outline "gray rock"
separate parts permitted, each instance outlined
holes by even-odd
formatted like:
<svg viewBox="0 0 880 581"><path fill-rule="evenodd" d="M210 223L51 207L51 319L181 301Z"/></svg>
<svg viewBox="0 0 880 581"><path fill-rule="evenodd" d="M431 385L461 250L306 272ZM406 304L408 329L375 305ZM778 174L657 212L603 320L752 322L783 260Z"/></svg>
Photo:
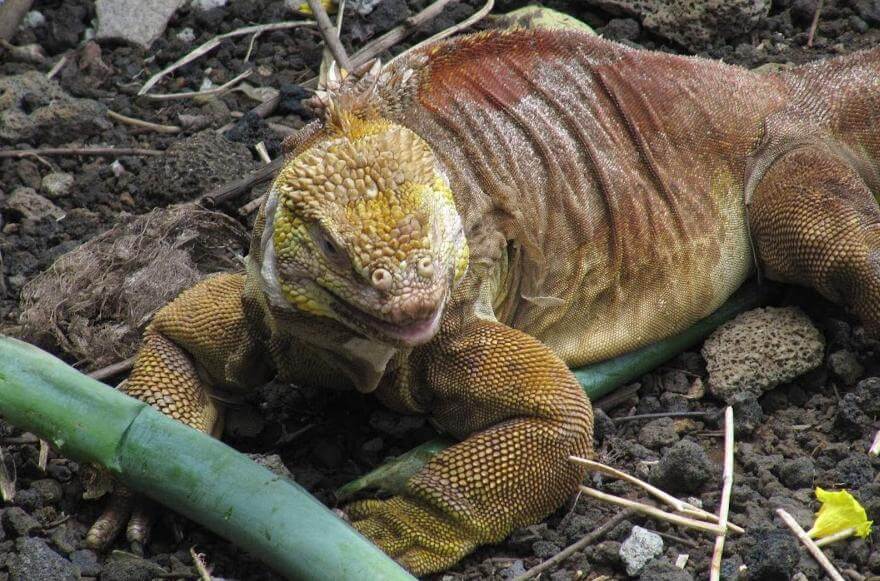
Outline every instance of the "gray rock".
<svg viewBox="0 0 880 581"><path fill-rule="evenodd" d="M862 19L872 24L880 24L880 0L852 0L852 7Z"/></svg>
<svg viewBox="0 0 880 581"><path fill-rule="evenodd" d="M698 52L717 39L726 39L740 36L754 28L768 15L771 5L771 0L705 0L697 2L690 0L591 0L591 3L616 13L621 13L638 17L645 29L682 45L694 52Z"/></svg>
<svg viewBox="0 0 880 581"><path fill-rule="evenodd" d="M517 559L508 567L501 570L499 574L502 579L511 579L519 576L525 573L526 569L525 569L523 561L519 559Z"/></svg>
<svg viewBox="0 0 880 581"><path fill-rule="evenodd" d="M52 531L50 539L53 545L64 554L69 555L79 548L79 544L83 539L82 531L75 530L73 526L70 526L66 523L57 527Z"/></svg>
<svg viewBox="0 0 880 581"><path fill-rule="evenodd" d="M37 480L32 482L30 488L34 490L39 494L44 506L54 505L60 501L62 497L62 488L59 482L50 478Z"/></svg>
<svg viewBox="0 0 880 581"><path fill-rule="evenodd" d="M864 373L865 369L859 362L853 352L843 349L831 353L828 358L828 365L832 372L836 375L847 385L854 385Z"/></svg>
<svg viewBox="0 0 880 581"><path fill-rule="evenodd" d="M176 203L194 198L216 186L246 174L255 167L252 156L247 146L232 142L210 130L206 130L175 142L160 156L154 156L149 160L139 176L145 193L165 203Z"/></svg>
<svg viewBox="0 0 880 581"><path fill-rule="evenodd" d="M743 436L747 436L752 434L756 428L760 425L764 418L763 410L758 402L755 398L747 398L741 400L734 404L734 423L736 434Z"/></svg>
<svg viewBox="0 0 880 581"><path fill-rule="evenodd" d="M634 526L628 538L621 544L619 554L628 575L633 576L638 575L649 561L663 552L663 541L660 536L641 527Z"/></svg>
<svg viewBox="0 0 880 581"><path fill-rule="evenodd" d="M595 563L600 564L615 565L620 562L620 554L621 543L617 541L605 540L592 547L592 559Z"/></svg>
<svg viewBox="0 0 880 581"><path fill-rule="evenodd" d="M112 555L105 561L101 577L101 581L150 581L155 577L162 577L167 576L168 572L155 563L132 555L116 553Z"/></svg>
<svg viewBox="0 0 880 581"><path fill-rule="evenodd" d="M808 457L802 457L785 461L782 465L779 471L779 477L781 482L789 488L796 489L812 487L816 472L814 462Z"/></svg>
<svg viewBox="0 0 880 581"><path fill-rule="evenodd" d="M45 218L57 220L63 219L66 213L50 201L37 193L34 189L25 187L19 187L14 190L6 201L5 208L15 214L19 214L24 220L38 221Z"/></svg>
<svg viewBox="0 0 880 581"><path fill-rule="evenodd" d="M551 542L544 540L533 542L532 549L533 553L535 556L545 560L555 555L561 551L561 548L557 545Z"/></svg>
<svg viewBox="0 0 880 581"><path fill-rule="evenodd" d="M638 436L639 443L651 449L657 449L674 444L680 439L674 428L673 418L665 417L653 420L645 424L640 430Z"/></svg>
<svg viewBox="0 0 880 581"><path fill-rule="evenodd" d="M680 441L671 447L651 470L650 479L653 483L668 492L673 493L696 493L708 481L715 470L702 447L696 443L686 439Z"/></svg>
<svg viewBox="0 0 880 581"><path fill-rule="evenodd" d="M41 191L50 198L60 198L66 196L70 191L74 184L74 175L62 172L52 172L42 177L41 187Z"/></svg>
<svg viewBox="0 0 880 581"><path fill-rule="evenodd" d="M97 555L94 551L87 549L81 549L73 552L70 556L71 562L79 568L82 576L96 576L101 574L102 569Z"/></svg>
<svg viewBox="0 0 880 581"><path fill-rule="evenodd" d="M46 79L44 74L36 71L30 71L20 75L0 76L0 144L35 143L46 145L55 145L101 133L112 126L106 116L106 107L97 101L70 97L56 82Z"/></svg>
<svg viewBox="0 0 880 581"><path fill-rule="evenodd" d="M96 34L96 38L121 40L147 48L158 38L162 35L168 22L177 9L185 4L187 0L154 0L150 2L143 2L139 0L96 0L95 5L98 23Z"/></svg>
<svg viewBox="0 0 880 581"><path fill-rule="evenodd" d="M750 580L759 581L782 581L790 579L800 559L800 551L798 541L786 531L779 530L755 534L755 542L753 548L746 556L746 564L748 568Z"/></svg>
<svg viewBox="0 0 880 581"><path fill-rule="evenodd" d="M693 581L694 577L688 572L675 566L672 562L665 558L658 558L650 561L644 568L639 576L639 581Z"/></svg>
<svg viewBox="0 0 880 581"><path fill-rule="evenodd" d="M641 27L636 19L628 18L614 18L609 21L607 25L598 31L604 37L612 40L621 41L627 40L630 41L635 41L638 37L641 31Z"/></svg>
<svg viewBox="0 0 880 581"><path fill-rule="evenodd" d="M764 392L780 384L791 380L817 367L823 362L825 340L803 311L793 307L782 308L767 307L746 312L718 328L705 342L702 351L709 375L709 389L716 396L730 404L759 396Z"/></svg>
<svg viewBox="0 0 880 581"><path fill-rule="evenodd" d="M10 557L7 561L11 581L76 581L80 577L78 569L67 559L54 552L43 540L35 538L19 538L16 543L17 554Z"/></svg>
<svg viewBox="0 0 880 581"><path fill-rule="evenodd" d="M26 536L36 529L40 526L39 522L33 517L20 507L14 506L4 510L2 516L3 526L10 535L19 536Z"/></svg>
<svg viewBox="0 0 880 581"><path fill-rule="evenodd" d="M191 6L199 11L206 12L213 9L222 7L227 4L227 0L192 0Z"/></svg>

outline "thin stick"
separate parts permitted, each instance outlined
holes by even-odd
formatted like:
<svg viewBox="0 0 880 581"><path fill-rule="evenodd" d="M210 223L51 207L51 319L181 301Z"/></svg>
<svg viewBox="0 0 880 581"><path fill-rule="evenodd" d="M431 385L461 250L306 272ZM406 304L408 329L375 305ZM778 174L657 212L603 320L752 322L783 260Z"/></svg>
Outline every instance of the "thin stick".
<svg viewBox="0 0 880 581"><path fill-rule="evenodd" d="M721 569L721 564L728 522L730 500L734 475L733 463L734 457L734 419L732 407L728 406L725 410L725 454L724 459L722 492L718 517L718 523L723 532L716 537L710 568L710 581L720 581Z"/></svg>
<svg viewBox="0 0 880 581"><path fill-rule="evenodd" d="M438 33L415 45L393 58L389 63L394 61L413 51L436 41L447 37L474 24L486 16L490 12L494 5L494 0L487 0L483 7L466 19Z"/></svg>
<svg viewBox="0 0 880 581"><path fill-rule="evenodd" d="M257 152L261 160L266 164L271 163L271 158L269 155L264 142L261 141L255 145L255 149Z"/></svg>
<svg viewBox="0 0 880 581"><path fill-rule="evenodd" d="M41 472L45 473L48 461L49 445L44 439L40 439L40 443L38 461L38 467Z"/></svg>
<svg viewBox="0 0 880 581"><path fill-rule="evenodd" d="M660 501L668 505L677 511L699 519L717 523L718 516L679 499L652 485L638 478L604 464L570 455L569 460L586 466L591 470L624 480L642 488ZM739 533L745 532L743 529L731 523L729 527Z"/></svg>
<svg viewBox="0 0 880 581"><path fill-rule="evenodd" d="M640 385L638 384L630 384L619 389L603 397L594 403L594 407L607 411L611 410L632 397L638 392Z"/></svg>
<svg viewBox="0 0 880 581"><path fill-rule="evenodd" d="M248 69L222 85L214 88L200 91L192 91L176 93L158 94L144 94L139 96L152 100L160 101L169 100L182 99L221 94L227 91L233 86L242 80L248 77L253 73L253 69Z"/></svg>
<svg viewBox="0 0 880 581"><path fill-rule="evenodd" d="M274 131L284 137L291 135L297 132L298 130L288 126L272 122L266 122L267 126ZM235 119L241 119L246 114L239 111L232 111L229 115ZM216 131L217 133L222 135L224 133L234 125L234 123L229 123L228 125L221 128Z"/></svg>
<svg viewBox="0 0 880 581"><path fill-rule="evenodd" d="M154 156L164 154L161 150L130 148L95 147L91 148L49 148L17 150L6 150L0 151L0 158L21 158L29 156L101 156L107 157L135 155L136 156Z"/></svg>
<svg viewBox="0 0 880 581"><path fill-rule="evenodd" d="M240 28L217 36L199 46L147 80L137 94L144 95L166 75L183 66L197 59L220 45L222 40L237 36L276 30L288 29L303 26L312 26L316 23L312 21L285 21L285 22L257 25Z"/></svg>
<svg viewBox="0 0 880 581"><path fill-rule="evenodd" d="M832 535L814 541L817 546L822 547L835 542L846 539L854 535L857 529L851 527L842 530Z"/></svg>
<svg viewBox="0 0 880 581"><path fill-rule="evenodd" d="M880 454L880 430L876 434L872 444L869 450L869 454L876 455Z"/></svg>
<svg viewBox="0 0 880 581"><path fill-rule="evenodd" d="M364 64L398 43L410 35L422 25L439 15L452 0L437 0L420 12L404 20L403 24L396 26L378 38L365 45L351 57L351 65L356 68ZM280 95L277 95L254 107L252 111L265 118L271 114L280 102ZM304 88L315 88L318 83L319 77L314 77L301 84Z"/></svg>
<svg viewBox="0 0 880 581"><path fill-rule="evenodd" d="M135 356L133 356L126 359L104 367L87 374L94 379L101 381L114 376L131 370L135 360Z"/></svg>
<svg viewBox="0 0 880 581"><path fill-rule="evenodd" d="M248 48L243 62L246 63L249 61L251 55L257 39L260 35L262 31L260 31L253 34L249 42Z"/></svg>
<svg viewBox="0 0 880 581"><path fill-rule="evenodd" d="M150 130L161 133L172 134L178 133L183 130L179 126L163 125L154 123L130 117L108 110L107 113L108 117L121 123Z"/></svg>
<svg viewBox="0 0 880 581"><path fill-rule="evenodd" d="M626 416L611 418L614 422L624 422L650 419L663 418L667 417L671 418L684 417L704 417L708 415L707 412L661 412L657 413L651 413Z"/></svg>
<svg viewBox="0 0 880 581"><path fill-rule="evenodd" d="M11 477L7 469L4 456L2 446L0 446L0 497L5 502L10 502L14 500L16 489L16 476L13 470L13 474ZM15 465L13 461L13 469L15 468Z"/></svg>
<svg viewBox="0 0 880 581"><path fill-rule="evenodd" d="M69 54L64 54L51 68L46 74L46 78L50 80L64 67L67 62Z"/></svg>
<svg viewBox="0 0 880 581"><path fill-rule="evenodd" d="M592 488L581 485L579 490L587 495L609 503L624 507L649 516L674 523L683 526L695 529L715 535L719 534L722 529L716 524L690 518L665 511L653 506L608 494Z"/></svg>
<svg viewBox="0 0 880 581"><path fill-rule="evenodd" d="M818 0L816 8L811 24L808 34L807 45L808 48L812 48L815 35L818 25L821 11L823 7L824 0Z"/></svg>
<svg viewBox="0 0 880 581"><path fill-rule="evenodd" d="M338 38L336 29L330 19L320 0L307 0L309 6L317 22L318 28L324 41L338 64L341 68L347 71L352 71L352 62Z"/></svg>
<svg viewBox="0 0 880 581"><path fill-rule="evenodd" d="M823 567L830 578L834 581L844 581L844 579L827 557L822 551L800 526L792 516L783 509L779 508L776 512L804 545L817 562Z"/></svg>
<svg viewBox="0 0 880 581"><path fill-rule="evenodd" d="M261 195L242 206L238 210L239 215L243 217L248 216L259 209L262 204L265 196Z"/></svg>
<svg viewBox="0 0 880 581"><path fill-rule="evenodd" d="M521 575L513 579L513 581L524 581L535 577L545 570L562 562L572 555L588 545L590 545L609 532L616 526L632 514L630 510L623 510L608 520L599 527L571 545L567 547L549 559L544 561L528 570Z"/></svg>
<svg viewBox="0 0 880 581"><path fill-rule="evenodd" d="M240 194L259 184L272 179L277 171L280 170L283 164L283 157L278 157L269 164L265 165L245 176L233 182L218 187L204 195L200 200L204 204L210 207L213 207L224 201L235 198Z"/></svg>
<svg viewBox="0 0 880 581"><path fill-rule="evenodd" d="M195 546L190 548L190 554L199 575L200 581L213 581L213 577L211 575L205 562L205 555L201 553L197 553L195 550Z"/></svg>
<svg viewBox="0 0 880 581"><path fill-rule="evenodd" d="M695 549L699 548L699 545L695 542L689 539L675 535L654 530L649 531L669 540L689 547Z"/></svg>

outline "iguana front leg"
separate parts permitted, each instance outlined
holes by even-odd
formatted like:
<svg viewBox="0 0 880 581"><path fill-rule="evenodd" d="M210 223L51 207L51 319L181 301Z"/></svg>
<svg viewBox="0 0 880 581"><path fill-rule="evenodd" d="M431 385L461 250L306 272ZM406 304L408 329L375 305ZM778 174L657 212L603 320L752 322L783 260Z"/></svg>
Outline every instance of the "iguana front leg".
<svg viewBox="0 0 880 581"><path fill-rule="evenodd" d="M416 381L427 393L414 393L415 400L429 401L432 414L439 426L464 441L437 455L424 469L409 480L405 493L386 501L369 500L351 504L347 510L355 527L416 575L447 568L479 545L501 541L516 527L534 523L553 511L574 491L584 472L568 460L568 455L592 455L592 412L590 403L566 365L538 340L501 324L475 319L458 332L442 332L434 341L415 355Z"/></svg>
<svg viewBox="0 0 880 581"><path fill-rule="evenodd" d="M235 382L228 372L257 345L249 334L241 299L244 288L244 276L225 274L208 278L180 295L177 299L159 311L145 333L132 373L121 389L127 394L149 404L165 414L195 429L216 435L221 429L220 408L210 399L206 380L227 383ZM111 542L128 521L127 537L130 542L143 544L149 533L151 512L125 487L118 484L108 506L87 534L87 545L100 549Z"/></svg>

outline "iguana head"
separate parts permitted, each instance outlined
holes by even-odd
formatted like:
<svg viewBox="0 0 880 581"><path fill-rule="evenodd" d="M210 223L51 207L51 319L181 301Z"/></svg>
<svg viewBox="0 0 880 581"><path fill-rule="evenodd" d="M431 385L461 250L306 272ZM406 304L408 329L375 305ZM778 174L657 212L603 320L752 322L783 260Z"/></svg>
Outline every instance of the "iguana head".
<svg viewBox="0 0 880 581"><path fill-rule="evenodd" d="M337 104L328 109L323 127L292 154L274 182L266 210L267 227L264 236L264 277L275 300L312 315L332 318L363 335L392 345L412 346L428 342L437 331L443 310L452 288L467 270L468 247L447 179L429 146L416 134L365 109L347 109Z"/></svg>

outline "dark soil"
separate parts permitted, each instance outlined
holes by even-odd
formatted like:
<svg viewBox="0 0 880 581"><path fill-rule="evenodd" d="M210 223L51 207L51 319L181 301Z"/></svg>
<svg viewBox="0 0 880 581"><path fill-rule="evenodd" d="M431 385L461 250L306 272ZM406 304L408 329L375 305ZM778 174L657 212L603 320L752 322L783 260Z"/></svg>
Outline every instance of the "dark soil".
<svg viewBox="0 0 880 581"><path fill-rule="evenodd" d="M116 123L104 130L53 130L1 147L108 146L190 151L181 157L55 158L0 159L0 332L17 335L21 288L60 256L132 215L194 198L260 164L252 146L262 140L274 156L283 137L273 126L300 127L309 120L300 84L317 73L322 47L316 31L303 29L262 34L249 57L257 71L249 83L281 90L282 104L268 121L250 115L237 122L231 112L245 113L258 103L239 91L208 100L150 101L134 96L144 80L210 38L245 25L292 19L283 0L234 1L205 13L186 6L174 16L163 36L147 51L118 43L86 41L95 10L90 0L38 0L33 7L45 17L44 24L18 32L14 45L41 44L49 59L42 65L14 62L0 55L0 78L32 71L44 74L66 54L67 62L55 78L69 95L96 102L120 114L184 129L171 136ZM878 347L853 320L813 295L800 292L782 302L801 304L826 335L827 366L737 408L738 451L730 518L748 533L727 539L723 578L746 579L739 566L746 565L753 579L785 579L799 571L808 579L821 579L821 571L772 516L781 505L806 525L816 508L812 487L846 487L859 497L873 519L880 520L880 461L866 454L880 408ZM220 578L275 579L262 564L202 529L169 514L157 528L145 560L118 553L97 554L84 548L84 533L99 512L102 503L82 500L81 466L52 454L45 473L38 468L39 448L35 438L0 422L0 444L17 473L16 501L0 511L0 580L93 577L104 579L197 578L188 549L195 545ZM334 488L435 434L423 419L397 417L368 398L270 383L230 417L226 440L240 449L284 464L297 481L332 506ZM598 452L603 460L629 472L653 478L674 493L697 498L709 511L718 508L720 484L722 404L709 398L689 399L688 390L707 376L698 350L693 350L640 379L637 393L605 414L597 411ZM826 1L813 48L805 46L817 0L779 0L757 29L710 44L700 54L749 67L772 63L801 63L876 45L880 39L880 9L875 2L855 0ZM636 516L546 574L544 579L627 578L617 552L634 524L666 534L664 553L644 570L642 579L705 579L712 545L708 537ZM612 509L580 498L541 524L521 529L500 545L481 548L439 579L508 578L546 559L608 519ZM205 77L218 86L244 70L249 37L239 37L166 78L155 90L166 93L199 89ZM546 4L576 16L606 36L646 48L682 53L685 49L644 31L637 19L604 11L588 1L552 0ZM368 15L347 17L342 41L351 51L428 5L426 0L385 0ZM838 544L827 551L841 569L880 576L880 553L870 539ZM474 12L481 1L453 2L440 17L391 51L395 53ZM702 411L706 416L666 420L615 422L614 418L635 413ZM14 192L26 187L55 205L23 205ZM611 493L636 496L630 487L605 479L592 483ZM237 211L256 191L221 208L244 222ZM25 110L39 107L42 96L31 93L21 100ZM527 2L497 1L495 12L503 13ZM73 176L70 188L57 188L57 172ZM671 565L682 552L690 556L683 572ZM230 122L235 127L220 138L215 131Z"/></svg>

